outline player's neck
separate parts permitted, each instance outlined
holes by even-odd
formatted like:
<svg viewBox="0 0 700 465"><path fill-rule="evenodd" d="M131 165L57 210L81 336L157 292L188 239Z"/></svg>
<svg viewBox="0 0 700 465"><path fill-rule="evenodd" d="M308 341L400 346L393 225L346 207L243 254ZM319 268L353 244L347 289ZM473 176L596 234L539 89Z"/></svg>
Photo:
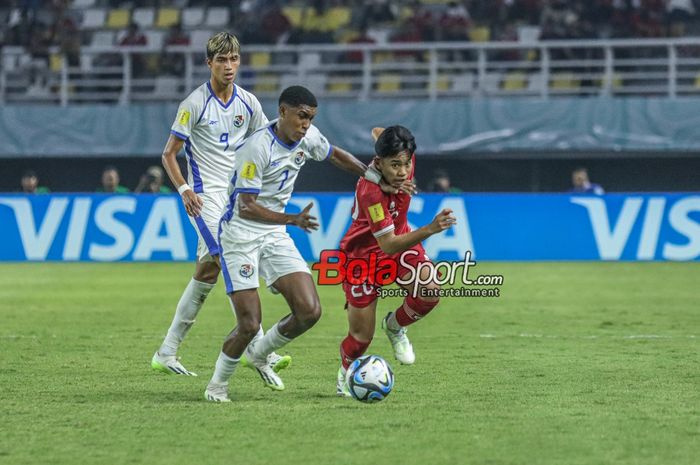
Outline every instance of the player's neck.
<svg viewBox="0 0 700 465"><path fill-rule="evenodd" d="M289 146L293 146L296 142L293 140L289 138L282 132L280 128L279 121L274 125L274 130L275 134L279 140L280 140L285 144Z"/></svg>
<svg viewBox="0 0 700 465"><path fill-rule="evenodd" d="M210 85L216 97L222 102L228 102L233 94L234 88L233 83L223 86L214 79L212 77L210 80Z"/></svg>

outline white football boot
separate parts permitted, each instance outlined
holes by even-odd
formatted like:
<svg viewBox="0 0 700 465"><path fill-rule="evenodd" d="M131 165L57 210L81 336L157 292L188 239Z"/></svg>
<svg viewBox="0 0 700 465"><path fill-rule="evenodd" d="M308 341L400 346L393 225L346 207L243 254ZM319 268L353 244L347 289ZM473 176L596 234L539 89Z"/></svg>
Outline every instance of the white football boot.
<svg viewBox="0 0 700 465"><path fill-rule="evenodd" d="M197 376L197 374L186 369L180 362L176 356L164 356L156 352L152 358L151 365L153 370L168 374L172 374L190 376Z"/></svg>
<svg viewBox="0 0 700 465"><path fill-rule="evenodd" d="M240 359L240 363L244 366L252 369L256 371L262 379L265 386L276 391L281 391L285 389L285 386L282 380L273 369L269 363L267 357L257 357L254 352L255 341L251 341Z"/></svg>
<svg viewBox="0 0 700 465"><path fill-rule="evenodd" d="M407 332L407 328L403 327L398 331L395 332L388 328L387 319L391 312L382 320L381 326L388 338L392 346L396 360L405 365L412 365L415 361L415 355L411 344L406 334Z"/></svg>
<svg viewBox="0 0 700 465"><path fill-rule="evenodd" d="M231 401L228 395L228 383L222 384L214 383L210 382L207 386L204 395L205 399L212 402L217 402L221 403L226 402L231 402Z"/></svg>
<svg viewBox="0 0 700 465"><path fill-rule="evenodd" d="M347 370L341 365L338 370L337 377L336 391L336 395L340 397L351 397L351 393L350 393L346 378Z"/></svg>

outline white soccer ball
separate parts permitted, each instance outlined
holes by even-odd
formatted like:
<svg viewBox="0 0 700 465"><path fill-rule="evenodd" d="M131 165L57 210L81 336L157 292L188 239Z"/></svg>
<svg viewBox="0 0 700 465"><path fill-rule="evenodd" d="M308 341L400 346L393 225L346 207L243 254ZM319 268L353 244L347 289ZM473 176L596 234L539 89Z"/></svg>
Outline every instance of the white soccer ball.
<svg viewBox="0 0 700 465"><path fill-rule="evenodd" d="M394 384L394 375L392 370L388 363L381 357L376 355L366 355L355 360L348 368L346 378L348 387L352 397L361 402L370 403L378 402L386 398L390 393Z"/></svg>

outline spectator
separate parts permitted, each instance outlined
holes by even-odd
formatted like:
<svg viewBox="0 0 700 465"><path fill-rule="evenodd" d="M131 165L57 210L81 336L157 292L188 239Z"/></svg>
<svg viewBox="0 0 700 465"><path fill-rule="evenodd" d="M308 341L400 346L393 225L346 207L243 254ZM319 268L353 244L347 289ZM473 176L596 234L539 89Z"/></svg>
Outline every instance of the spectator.
<svg viewBox="0 0 700 465"><path fill-rule="evenodd" d="M283 43L290 33L292 28L291 23L280 7L278 2L274 2L265 12L262 17L259 30L259 39L261 43L270 44Z"/></svg>
<svg viewBox="0 0 700 465"><path fill-rule="evenodd" d="M163 185L164 179L163 169L158 166L150 166L141 177L138 185L133 192L140 193L166 194L172 192L171 189Z"/></svg>
<svg viewBox="0 0 700 465"><path fill-rule="evenodd" d="M22 192L26 194L43 194L50 193L50 190L46 187L39 186L39 181L35 171L31 170L27 170L22 174L21 182Z"/></svg>
<svg viewBox="0 0 700 465"><path fill-rule="evenodd" d="M430 182L428 186L428 192L445 193L460 193L463 191L459 188L451 186L451 181L448 174L446 170L439 169L434 172L433 178Z"/></svg>
<svg viewBox="0 0 700 465"><path fill-rule="evenodd" d="M120 46L146 46L148 41L145 35L141 31L137 23L132 22L129 26L124 36L119 43ZM146 69L146 65L145 56L140 53L132 54L132 73L134 77L140 77L144 76Z"/></svg>
<svg viewBox="0 0 700 465"><path fill-rule="evenodd" d="M348 41L348 44L372 44L376 43L375 39L368 35L366 27L363 27L359 30L357 35ZM345 53L342 58L342 62L347 63L363 63L363 52L360 50L355 50L351 49Z"/></svg>
<svg viewBox="0 0 700 465"><path fill-rule="evenodd" d="M101 185L96 190L96 192L105 193L111 193L122 194L130 192L128 188L120 185L120 178L118 170L113 166L106 166L103 171L101 181Z"/></svg>
<svg viewBox="0 0 700 465"><path fill-rule="evenodd" d="M600 185L590 182L588 172L585 167L579 167L572 171L572 182L573 186L570 192L575 193L582 193L599 195L603 195L605 191Z"/></svg>
<svg viewBox="0 0 700 465"><path fill-rule="evenodd" d="M163 73L179 76L184 75L186 63L184 54L180 53L167 53L165 50L161 56L161 69ZM183 31L181 23L177 23L170 28L164 40L164 47L173 46L187 46L191 43L189 35Z"/></svg>

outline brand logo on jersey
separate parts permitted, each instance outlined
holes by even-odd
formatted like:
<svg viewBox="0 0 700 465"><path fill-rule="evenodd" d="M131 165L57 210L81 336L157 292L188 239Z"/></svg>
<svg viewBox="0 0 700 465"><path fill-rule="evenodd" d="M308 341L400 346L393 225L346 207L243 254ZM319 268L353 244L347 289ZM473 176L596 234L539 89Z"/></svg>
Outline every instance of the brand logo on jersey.
<svg viewBox="0 0 700 465"><path fill-rule="evenodd" d="M294 157L294 161L297 165L301 165L303 164L305 159L305 155L303 151L299 151L298 153L297 151L295 158Z"/></svg>
<svg viewBox="0 0 700 465"><path fill-rule="evenodd" d="M249 264L246 264L242 265L239 271L240 275L245 278L249 278L253 275L254 269L253 265Z"/></svg>
<svg viewBox="0 0 700 465"><path fill-rule="evenodd" d="M279 160L272 161L270 164L271 167L275 167L279 165L280 164L282 160L278 159Z"/></svg>
<svg viewBox="0 0 700 465"><path fill-rule="evenodd" d="M210 125L214 125L218 123L218 121L214 120L210 120L208 124Z"/></svg>
<svg viewBox="0 0 700 465"><path fill-rule="evenodd" d="M379 222L385 219L384 211L382 207L381 203L377 203L370 206L368 209L370 217L373 223Z"/></svg>
<svg viewBox="0 0 700 465"><path fill-rule="evenodd" d="M235 127L239 128L243 125L244 121L244 119L243 115L236 115L234 118L234 119L233 123Z"/></svg>
<svg viewBox="0 0 700 465"><path fill-rule="evenodd" d="M178 123L181 125L186 125L188 122L190 118L190 112L186 110L182 110L179 114L177 118Z"/></svg>
<svg viewBox="0 0 700 465"><path fill-rule="evenodd" d="M254 163L250 162L246 162L243 167L241 173L241 177L247 179L251 180L254 179L256 171L256 166Z"/></svg>

